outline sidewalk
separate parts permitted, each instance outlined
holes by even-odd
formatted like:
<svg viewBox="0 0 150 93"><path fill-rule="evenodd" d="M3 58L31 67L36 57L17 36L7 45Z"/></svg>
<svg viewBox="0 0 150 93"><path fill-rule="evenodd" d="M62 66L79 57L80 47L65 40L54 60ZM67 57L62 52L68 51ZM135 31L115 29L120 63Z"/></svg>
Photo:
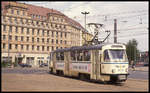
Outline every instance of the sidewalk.
<svg viewBox="0 0 150 93"><path fill-rule="evenodd" d="M147 67L135 67L135 70L138 71L149 71L149 66L145 66ZM130 68L129 66L129 70L132 70L131 66Z"/></svg>

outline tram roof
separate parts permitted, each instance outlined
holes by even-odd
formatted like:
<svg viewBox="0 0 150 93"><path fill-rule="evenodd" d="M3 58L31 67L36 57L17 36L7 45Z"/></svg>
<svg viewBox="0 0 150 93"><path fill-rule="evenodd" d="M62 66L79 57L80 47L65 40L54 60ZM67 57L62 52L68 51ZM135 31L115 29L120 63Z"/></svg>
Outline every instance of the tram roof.
<svg viewBox="0 0 150 93"><path fill-rule="evenodd" d="M101 44L96 45L84 46L74 46L70 48L58 49L54 51L51 52L65 52L69 51L82 50L88 50L101 49L103 47L101 46L112 44L114 43L103 43ZM121 43L116 43L119 44Z"/></svg>

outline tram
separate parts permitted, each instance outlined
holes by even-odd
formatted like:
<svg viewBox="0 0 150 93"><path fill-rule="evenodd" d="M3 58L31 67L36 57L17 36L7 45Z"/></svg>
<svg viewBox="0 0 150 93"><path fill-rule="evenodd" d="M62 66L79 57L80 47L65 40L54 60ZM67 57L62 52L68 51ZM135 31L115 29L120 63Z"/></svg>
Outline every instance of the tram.
<svg viewBox="0 0 150 93"><path fill-rule="evenodd" d="M83 78L87 78L91 80L101 81L108 82L106 81L119 82L123 82L127 80L128 72L128 66L129 64L126 53L126 48L124 44L117 43L113 44L108 44L103 43L103 44L94 45L84 46L79 46L68 48L62 49L58 49L54 51L51 52L50 55L51 58L49 68L50 73L59 74L59 75L61 74L67 76Z"/></svg>

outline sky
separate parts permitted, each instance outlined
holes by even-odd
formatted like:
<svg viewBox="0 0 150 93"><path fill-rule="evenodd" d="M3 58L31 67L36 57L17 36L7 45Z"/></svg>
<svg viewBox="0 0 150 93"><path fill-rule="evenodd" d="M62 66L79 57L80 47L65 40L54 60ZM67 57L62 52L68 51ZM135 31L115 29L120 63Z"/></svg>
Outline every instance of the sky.
<svg viewBox="0 0 150 93"><path fill-rule="evenodd" d="M52 9L52 8L57 10L63 13L70 18L71 18L78 22L84 27L85 27L85 15L81 14L81 12L88 12L90 13L86 15L86 24L91 23L96 23L103 24L103 26L100 30L99 29L100 33L99 37L103 38L107 35L106 30L110 30L111 33L108 41L105 42L114 42L114 19L117 19L117 41L126 44L129 40L136 39L138 43L138 46L137 46L140 51L148 51L149 49L149 12L148 14L149 10L148 8L149 6L148 2L144 1L142 2L141 0L140 2L136 1L132 2L126 1L122 2L116 1L106 2L102 1L81 1L77 2L71 1L46 1L42 2L32 1L22 1L22 3L25 3L34 5L41 6ZM86 26L87 30L91 33L94 33L94 27L92 26L87 26L89 25Z"/></svg>

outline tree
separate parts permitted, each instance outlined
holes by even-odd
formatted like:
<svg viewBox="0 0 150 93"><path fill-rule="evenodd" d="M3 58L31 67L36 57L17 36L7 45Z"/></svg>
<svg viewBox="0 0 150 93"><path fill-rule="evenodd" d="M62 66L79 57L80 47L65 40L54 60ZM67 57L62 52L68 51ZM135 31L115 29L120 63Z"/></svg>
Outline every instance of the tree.
<svg viewBox="0 0 150 93"><path fill-rule="evenodd" d="M139 54L138 56L139 52L139 50L137 48L138 42L134 39L130 40L129 41L126 45L126 50L129 62L130 63L132 59L136 64L136 62L137 60L136 59L138 58Z"/></svg>

